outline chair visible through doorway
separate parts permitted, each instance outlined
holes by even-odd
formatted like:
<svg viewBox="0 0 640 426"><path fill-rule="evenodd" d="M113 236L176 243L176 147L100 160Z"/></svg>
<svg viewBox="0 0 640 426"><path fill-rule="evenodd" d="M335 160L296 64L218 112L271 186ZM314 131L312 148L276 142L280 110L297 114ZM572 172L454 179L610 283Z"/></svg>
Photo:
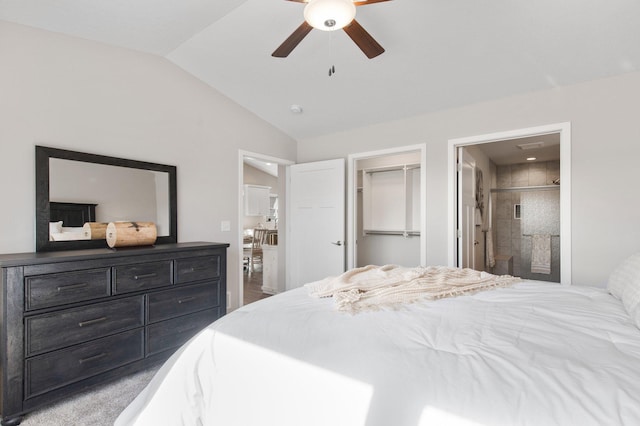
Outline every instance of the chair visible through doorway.
<svg viewBox="0 0 640 426"><path fill-rule="evenodd" d="M254 228L250 246L248 249L245 249L245 255L248 259L248 273L252 273L255 269L255 264L258 263L262 266L263 253L262 249L262 245L265 241L268 229L262 228Z"/></svg>

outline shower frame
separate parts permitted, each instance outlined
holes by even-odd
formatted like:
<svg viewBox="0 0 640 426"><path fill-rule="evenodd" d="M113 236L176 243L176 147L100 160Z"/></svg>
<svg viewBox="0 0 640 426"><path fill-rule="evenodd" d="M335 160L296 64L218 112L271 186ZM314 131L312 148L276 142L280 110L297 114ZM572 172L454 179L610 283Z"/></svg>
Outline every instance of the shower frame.
<svg viewBox="0 0 640 426"><path fill-rule="evenodd" d="M496 188L491 188L490 193L491 195L499 193L516 193L560 190L562 188L558 183L553 185L521 186L516 187ZM493 196L489 196L487 209L488 213L488 223L491 224L490 229L494 230L494 232L497 232L497 226L494 225L493 216ZM484 255L487 259L487 246L486 241L487 235L486 235L489 230L483 230L483 236L485 240L485 245L484 243L485 251ZM560 248L562 243L561 236L560 234L548 234L553 238L560 238L559 242ZM531 237L533 234L525 234L521 229L520 234L520 238L522 241L522 237ZM522 246L521 244L519 250L520 258L522 260ZM521 263L522 272L524 270L525 265ZM558 282L554 280L550 280L550 282ZM513 219L521 219L521 217L515 218ZM512 249L512 255L515 255ZM546 280L540 277L538 279ZM562 277L558 276L558 280ZM498 239L495 237L494 241Z"/></svg>

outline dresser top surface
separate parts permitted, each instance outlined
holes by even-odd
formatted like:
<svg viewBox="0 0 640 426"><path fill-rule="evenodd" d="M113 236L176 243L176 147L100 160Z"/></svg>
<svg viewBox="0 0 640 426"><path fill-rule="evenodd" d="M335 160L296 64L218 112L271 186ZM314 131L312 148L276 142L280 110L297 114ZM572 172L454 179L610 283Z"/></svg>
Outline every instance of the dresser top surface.
<svg viewBox="0 0 640 426"><path fill-rule="evenodd" d="M163 244L151 246L120 248L116 249L104 248L97 249L75 250L56 251L25 253L5 254L0 254L0 267L6 267L59 262L66 262L76 260L83 260L88 258L97 256L119 258L117 257L167 253L167 252L193 249L222 248L229 247L229 243L207 242L190 242L186 243L181 243Z"/></svg>

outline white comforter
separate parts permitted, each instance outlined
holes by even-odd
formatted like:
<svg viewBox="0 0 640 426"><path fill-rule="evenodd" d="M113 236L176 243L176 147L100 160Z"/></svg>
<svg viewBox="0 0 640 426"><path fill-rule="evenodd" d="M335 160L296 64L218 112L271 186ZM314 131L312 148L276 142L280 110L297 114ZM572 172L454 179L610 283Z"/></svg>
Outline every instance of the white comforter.
<svg viewBox="0 0 640 426"><path fill-rule="evenodd" d="M149 385L116 421L116 425L324 426L515 425L640 425L640 330L633 325L620 302L601 289L523 281L510 288L495 289L472 295L410 304L399 309L351 314L336 311L330 299L313 299L301 288L246 306L215 322L180 349L161 369Z"/></svg>

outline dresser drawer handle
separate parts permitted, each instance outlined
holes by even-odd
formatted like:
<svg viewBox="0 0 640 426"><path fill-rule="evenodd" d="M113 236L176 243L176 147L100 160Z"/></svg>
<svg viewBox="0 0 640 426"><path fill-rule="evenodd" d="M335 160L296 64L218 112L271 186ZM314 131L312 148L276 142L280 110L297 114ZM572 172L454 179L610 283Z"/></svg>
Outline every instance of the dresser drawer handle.
<svg viewBox="0 0 640 426"><path fill-rule="evenodd" d="M81 327L95 324L96 323L102 322L107 320L107 317L99 317L101 318L96 318L91 320L83 321L78 323L78 326Z"/></svg>
<svg viewBox="0 0 640 426"><path fill-rule="evenodd" d="M183 271L183 273L191 273L199 271L203 271L208 269L207 266L202 266L204 267L192 267Z"/></svg>
<svg viewBox="0 0 640 426"><path fill-rule="evenodd" d="M79 364L83 364L84 363L98 360L108 355L105 353L104 352L99 354L85 358L79 360Z"/></svg>
<svg viewBox="0 0 640 426"><path fill-rule="evenodd" d="M75 284L71 284L69 285L59 286L57 287L57 291L60 292L72 290L75 290L81 288L87 287L88 283L79 283Z"/></svg>
<svg viewBox="0 0 640 426"><path fill-rule="evenodd" d="M136 280L137 280L149 278L155 277L158 275L155 273L150 273L146 274L136 275L133 277L135 281Z"/></svg>
<svg viewBox="0 0 640 426"><path fill-rule="evenodd" d="M180 304L192 301L196 299L197 298L192 296L190 297L186 297L182 299L179 299L178 302Z"/></svg>

